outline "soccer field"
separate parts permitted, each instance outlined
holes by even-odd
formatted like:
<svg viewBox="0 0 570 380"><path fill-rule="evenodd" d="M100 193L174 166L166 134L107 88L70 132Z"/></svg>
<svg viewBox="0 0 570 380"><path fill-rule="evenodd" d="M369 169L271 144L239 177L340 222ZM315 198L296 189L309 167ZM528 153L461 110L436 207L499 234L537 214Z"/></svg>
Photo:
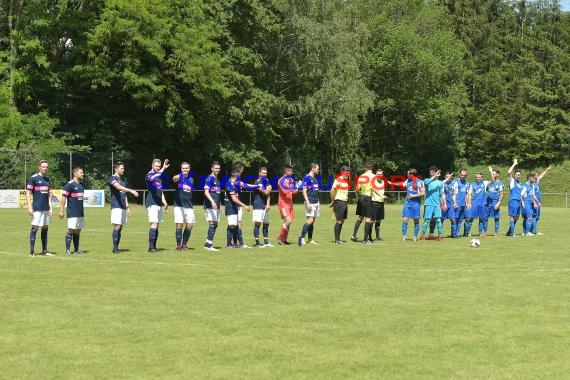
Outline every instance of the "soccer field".
<svg viewBox="0 0 570 380"><path fill-rule="evenodd" d="M317 219L314 237L320 245L225 250L215 254L201 249L207 232L202 209L196 207L197 221L189 243L193 250L176 253L172 213L168 213L160 229L158 247L165 249L159 254L147 253L148 228L144 208L137 207L123 232L120 255L112 255L110 209L86 209L86 228L82 233L83 255L64 255L64 221L53 219L48 242L56 257L29 257L28 252L29 217L23 209L1 209L3 238L0 248L1 294L0 335L3 378L308 378L567 378L570 371L570 239L565 221L570 220L569 209L545 208L539 228L544 236L511 238L503 236L509 224L504 216L499 238L483 238L480 249L469 248L469 239L437 241L401 241L400 207L388 206L382 229L383 243L367 246L351 242L338 246L333 244L333 223L328 209ZM288 240L294 242L301 229L304 219L300 206ZM245 213L244 234L247 244L253 244L251 214ZM280 220L274 207L270 227L271 243L275 243ZM216 233L215 246L225 246L225 220ZM354 220L352 205L349 219L341 234L348 241Z"/></svg>

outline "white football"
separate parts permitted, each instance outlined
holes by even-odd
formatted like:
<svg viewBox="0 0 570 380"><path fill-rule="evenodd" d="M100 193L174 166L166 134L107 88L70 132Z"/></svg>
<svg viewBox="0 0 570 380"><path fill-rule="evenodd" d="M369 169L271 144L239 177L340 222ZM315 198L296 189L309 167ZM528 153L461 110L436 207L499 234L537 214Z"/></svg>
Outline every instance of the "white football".
<svg viewBox="0 0 570 380"><path fill-rule="evenodd" d="M478 248L480 245L480 240L476 238L475 238L470 241L470 247L474 248Z"/></svg>

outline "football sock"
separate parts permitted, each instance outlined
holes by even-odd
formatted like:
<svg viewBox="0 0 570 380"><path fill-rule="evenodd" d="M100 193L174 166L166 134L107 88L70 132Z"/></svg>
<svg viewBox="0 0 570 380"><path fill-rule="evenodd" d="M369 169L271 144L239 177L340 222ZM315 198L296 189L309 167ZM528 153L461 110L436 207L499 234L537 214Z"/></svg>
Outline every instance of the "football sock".
<svg viewBox="0 0 570 380"><path fill-rule="evenodd" d="M74 248L74 251L77 252L79 251L79 245L80 233L78 232L72 235L72 236Z"/></svg>
<svg viewBox="0 0 570 380"><path fill-rule="evenodd" d="M46 228L42 228L41 233L42 250L45 251L47 250L48 240L48 229Z"/></svg>
<svg viewBox="0 0 570 380"><path fill-rule="evenodd" d="M157 229L151 228L149 228L149 249L156 249L155 245L156 239Z"/></svg>
<svg viewBox="0 0 570 380"><path fill-rule="evenodd" d="M309 229L310 225L307 223L306 222L303 226L301 234L301 236L303 239L306 235Z"/></svg>
<svg viewBox="0 0 570 380"><path fill-rule="evenodd" d="M335 222L334 231L335 242L340 240L340 235L342 227L342 224L336 223Z"/></svg>
<svg viewBox="0 0 570 380"><path fill-rule="evenodd" d="M355 223L353 232L353 236L355 236L356 238L359 229L362 222L362 220L358 219Z"/></svg>
<svg viewBox="0 0 570 380"><path fill-rule="evenodd" d="M65 247L66 251L69 251L70 249L72 238L71 233L69 232L67 232L65 238Z"/></svg>
<svg viewBox="0 0 570 380"><path fill-rule="evenodd" d="M186 227L184 230L183 235L182 245L187 245L188 242L191 235L191 229L190 229Z"/></svg>
<svg viewBox="0 0 570 380"><path fill-rule="evenodd" d="M181 228L179 230L178 227L175 231L175 235L176 243L177 247L181 246L182 242L182 238L183 232Z"/></svg>
<svg viewBox="0 0 570 380"><path fill-rule="evenodd" d="M118 230L113 229L112 234L113 248L114 250L118 250L119 242L120 238L119 237L120 234Z"/></svg>
<svg viewBox="0 0 570 380"><path fill-rule="evenodd" d="M36 236L38 230L36 227L32 227L30 231L29 239L30 243L30 250L33 251L35 246Z"/></svg>

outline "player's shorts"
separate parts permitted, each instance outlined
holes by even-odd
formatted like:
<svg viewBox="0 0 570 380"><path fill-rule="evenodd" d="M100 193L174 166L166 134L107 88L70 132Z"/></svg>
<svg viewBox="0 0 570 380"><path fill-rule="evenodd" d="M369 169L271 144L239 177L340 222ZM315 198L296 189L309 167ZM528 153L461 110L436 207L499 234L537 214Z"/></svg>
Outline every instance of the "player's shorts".
<svg viewBox="0 0 570 380"><path fill-rule="evenodd" d="M442 217L442 213L441 206L424 205L424 219L440 218Z"/></svg>
<svg viewBox="0 0 570 380"><path fill-rule="evenodd" d="M149 223L161 223L163 220L163 211L161 206L156 205L152 205L147 207L147 214Z"/></svg>
<svg viewBox="0 0 570 380"><path fill-rule="evenodd" d="M487 214L488 218L497 219L501 218L500 217L500 206L499 209L495 210L495 204L497 203L487 204Z"/></svg>
<svg viewBox="0 0 570 380"><path fill-rule="evenodd" d="M128 220L127 214L127 210L126 209L118 208L112 208L111 211L111 224L118 225L126 225Z"/></svg>
<svg viewBox="0 0 570 380"><path fill-rule="evenodd" d="M187 208L176 206L174 208L174 222L177 224L194 224L196 220L195 218L195 214L193 208Z"/></svg>
<svg viewBox="0 0 570 380"><path fill-rule="evenodd" d="M259 223L268 224L269 222L269 211L268 211L264 209L254 209L252 213L252 221L255 223Z"/></svg>
<svg viewBox="0 0 570 380"><path fill-rule="evenodd" d="M412 204L405 204L402 212L402 216L409 219L419 219L420 217L420 203L416 203Z"/></svg>
<svg viewBox="0 0 570 380"><path fill-rule="evenodd" d="M359 197L357 201L357 203L355 215L359 216L363 216L362 206L361 202L361 198Z"/></svg>
<svg viewBox="0 0 570 380"><path fill-rule="evenodd" d="M448 202L447 204L446 202L447 207L445 211L442 210L442 220L449 219L455 219L455 211L452 205L454 204L452 202Z"/></svg>
<svg viewBox="0 0 570 380"><path fill-rule="evenodd" d="M367 196L360 196L359 201L359 202L361 209L361 213L357 214L366 218L373 218L374 216L374 210L371 197Z"/></svg>
<svg viewBox="0 0 570 380"><path fill-rule="evenodd" d="M67 223L68 229L72 229L76 230L83 229L84 227L84 217L70 217L72 218L68 218Z"/></svg>
<svg viewBox="0 0 570 380"><path fill-rule="evenodd" d="M529 203L523 202L521 209L521 213L523 218L532 218L534 210L532 209L534 208L532 202L527 202Z"/></svg>
<svg viewBox="0 0 570 380"><path fill-rule="evenodd" d="M205 211L205 215L207 222L219 222L221 214L219 209L215 210L206 208Z"/></svg>
<svg viewBox="0 0 570 380"><path fill-rule="evenodd" d="M448 213L449 219L461 220L466 218L466 213L465 206L459 206L456 208L452 206L448 208L449 212Z"/></svg>
<svg viewBox="0 0 570 380"><path fill-rule="evenodd" d="M32 216L32 220L31 225L40 227L44 226L48 226L51 222L51 218L49 215L49 211L34 211Z"/></svg>
<svg viewBox="0 0 570 380"><path fill-rule="evenodd" d="M483 219L487 218L487 212L486 205L472 205L471 209L470 209L466 211L467 217L474 219Z"/></svg>
<svg viewBox="0 0 570 380"><path fill-rule="evenodd" d="M519 217L521 212L521 205L519 200L509 200L508 207L508 215L511 217Z"/></svg>
<svg viewBox="0 0 570 380"><path fill-rule="evenodd" d="M279 207L280 213L283 219L284 218L289 217L292 219L296 218L295 217L295 215L294 210L292 205L284 205L280 204Z"/></svg>
<svg viewBox="0 0 570 380"><path fill-rule="evenodd" d="M374 202L373 200L372 204L373 210L373 215L372 219L377 220L383 220L385 215L384 208L384 203L382 202Z"/></svg>
<svg viewBox="0 0 570 380"><path fill-rule="evenodd" d="M230 215L226 215L226 220L228 225L231 226L237 226L238 224L239 218L238 214L228 214Z"/></svg>
<svg viewBox="0 0 570 380"><path fill-rule="evenodd" d="M238 206L238 222L242 222L243 220L243 208L240 206Z"/></svg>
<svg viewBox="0 0 570 380"><path fill-rule="evenodd" d="M310 212L306 206L305 208L305 213L307 217L316 217L320 216L320 207L319 203L313 203L315 204L311 204L311 209Z"/></svg>
<svg viewBox="0 0 570 380"><path fill-rule="evenodd" d="M348 213L348 206L346 201L339 200L335 200L333 204L333 208L336 220L343 220L347 219Z"/></svg>

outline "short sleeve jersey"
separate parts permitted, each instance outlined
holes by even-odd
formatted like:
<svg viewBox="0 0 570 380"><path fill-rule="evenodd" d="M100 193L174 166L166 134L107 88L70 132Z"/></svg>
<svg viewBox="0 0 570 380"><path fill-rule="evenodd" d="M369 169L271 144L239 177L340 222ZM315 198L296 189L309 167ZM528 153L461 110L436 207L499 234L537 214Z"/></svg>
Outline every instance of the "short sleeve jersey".
<svg viewBox="0 0 570 380"><path fill-rule="evenodd" d="M358 179L359 192L361 196L366 196L371 197L372 195L372 185L371 183L373 179L374 175L371 171L366 171L368 172L363 173Z"/></svg>
<svg viewBox="0 0 570 380"><path fill-rule="evenodd" d="M264 210L266 206L266 203L268 195L264 195L262 191L267 190L268 182L266 178L259 178L254 182L255 188L253 195L253 210Z"/></svg>
<svg viewBox="0 0 570 380"><path fill-rule="evenodd" d="M163 181L163 172L158 172L150 171L146 176L146 181L149 194L146 198L146 205L147 207L155 205L162 206Z"/></svg>
<svg viewBox="0 0 570 380"><path fill-rule="evenodd" d="M278 180L278 188L279 192L278 203L280 206L292 206L293 193L297 189L294 177L292 176L285 175Z"/></svg>
<svg viewBox="0 0 570 380"><path fill-rule="evenodd" d="M193 178L189 176L184 178L183 173L180 173L176 191L174 199L174 206L177 207L189 208L193 208L192 197L192 192L194 184Z"/></svg>
<svg viewBox="0 0 570 380"><path fill-rule="evenodd" d="M111 200L111 208L117 208L126 209L126 196L125 192L116 189L114 185L118 183L118 184L126 188L126 182L120 177L116 175L112 175L114 176L109 177L108 182L110 188Z"/></svg>
<svg viewBox="0 0 570 380"><path fill-rule="evenodd" d="M239 196L237 189L240 187L237 183L234 183L229 179L225 187L225 215L234 215L238 214L239 205L233 201L232 196L237 197Z"/></svg>
<svg viewBox="0 0 570 380"><path fill-rule="evenodd" d="M32 191L32 207L34 211L49 211L50 208L49 203L51 185L48 177L39 174L35 174L29 178L26 185L26 189Z"/></svg>
<svg viewBox="0 0 570 380"><path fill-rule="evenodd" d="M62 196L68 198L67 205L67 217L69 218L84 217L84 206L83 202L84 192L84 188L81 184L71 180L64 187L62 191Z"/></svg>
<svg viewBox="0 0 570 380"><path fill-rule="evenodd" d="M471 195L471 206L486 205L486 197L487 199L485 188L486 190L486 184L484 181L478 182L476 181L470 184L469 190L469 194Z"/></svg>
<svg viewBox="0 0 570 380"><path fill-rule="evenodd" d="M209 175L206 179L204 186L204 190L209 190L211 196L215 203L219 209L221 202L221 190L220 181L213 175ZM212 205L209 199L205 197L204 202L204 207L207 209L211 209Z"/></svg>
<svg viewBox="0 0 570 380"><path fill-rule="evenodd" d="M537 180L532 184L534 188L535 195L538 201L542 203L542 198L539 183L539 181Z"/></svg>
<svg viewBox="0 0 570 380"><path fill-rule="evenodd" d="M444 192L444 186L442 181L435 179L436 180L429 179L424 180L424 185L426 189L426 196L424 204L427 206L435 206L440 207L441 198Z"/></svg>
<svg viewBox="0 0 570 380"><path fill-rule="evenodd" d="M348 201L348 191L349 187L348 183L344 180L340 181L336 178L333 183L332 188L336 189L335 199L333 200Z"/></svg>
<svg viewBox="0 0 570 380"><path fill-rule="evenodd" d="M521 198L525 205L532 204L533 202L533 196L535 196L535 193L534 188L532 184L525 183L522 185L521 194Z"/></svg>
<svg viewBox="0 0 570 380"><path fill-rule="evenodd" d="M404 182L404 186L406 190L407 195L416 195L420 193L421 189L425 187L424 182L420 178L415 177L409 178ZM417 197L409 199L406 196L405 204L410 205L414 205L421 204L421 197Z"/></svg>
<svg viewBox="0 0 570 380"><path fill-rule="evenodd" d="M487 203L492 204L496 203L498 202L500 197L500 193L504 191L504 184L499 179L498 181L492 182L488 184L487 189Z"/></svg>
<svg viewBox="0 0 570 380"><path fill-rule="evenodd" d="M466 206L466 197L469 187L469 183L467 180L458 178L454 180L454 190L456 193L456 201L458 206Z"/></svg>
<svg viewBox="0 0 570 380"><path fill-rule="evenodd" d="M522 184L517 180L515 178L511 177L510 179L509 177L509 187L510 191L509 196L509 201L520 201L521 197Z"/></svg>
<svg viewBox="0 0 570 380"><path fill-rule="evenodd" d="M446 200L446 202L448 205L452 205L453 203L453 194L455 185L454 181L449 181L448 183L444 182L444 188Z"/></svg>
<svg viewBox="0 0 570 380"><path fill-rule="evenodd" d="M383 203L384 201L385 187L385 182L381 179L377 177L372 185L372 201L375 202Z"/></svg>
<svg viewBox="0 0 570 380"><path fill-rule="evenodd" d="M306 175L302 181L301 189L306 187L308 201L312 204L316 204L319 203L319 186L317 178L310 175Z"/></svg>

